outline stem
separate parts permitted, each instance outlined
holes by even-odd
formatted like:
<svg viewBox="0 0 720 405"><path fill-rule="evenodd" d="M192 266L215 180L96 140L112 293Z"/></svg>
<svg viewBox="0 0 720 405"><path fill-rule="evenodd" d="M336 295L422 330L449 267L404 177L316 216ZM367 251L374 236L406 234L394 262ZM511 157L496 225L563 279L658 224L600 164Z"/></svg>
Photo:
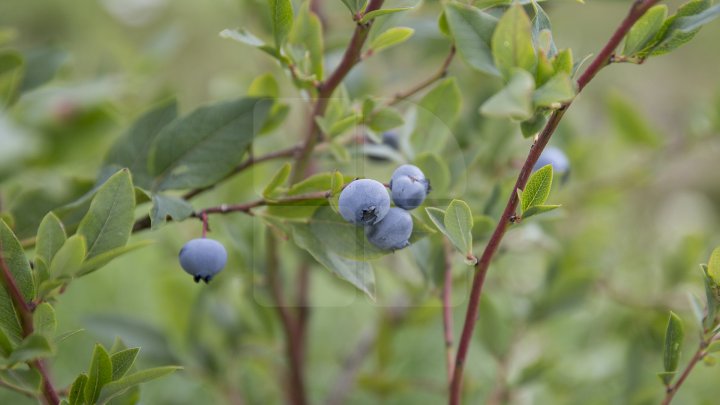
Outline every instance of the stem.
<svg viewBox="0 0 720 405"><path fill-rule="evenodd" d="M10 296L21 323L23 338L32 334L34 330L32 309L22 294L2 254L3 250L2 241L0 241L0 267L2 271L2 280L7 292ZM42 378L42 392L45 402L49 405L57 405L60 401L56 391L52 383L44 361L39 359L28 362L29 366L37 370L40 374Z"/></svg>
<svg viewBox="0 0 720 405"><path fill-rule="evenodd" d="M362 24L358 23L339 65L327 80L319 85L319 92L308 121L306 133L303 145L296 155L296 162L290 183L298 183L305 175L312 152L318 141L319 128L315 119L324 115L330 99L334 92L354 66L361 60L361 53L373 23L372 19L369 23ZM366 8L365 13L377 10L382 7L384 0L370 0Z"/></svg>
<svg viewBox="0 0 720 405"><path fill-rule="evenodd" d="M448 240L444 238L445 274L442 294L443 318L444 339L446 354L446 361L448 381L448 388L452 380L454 366L453 329L452 302L451 298L452 288L452 248Z"/></svg>
<svg viewBox="0 0 720 405"><path fill-rule="evenodd" d="M549 141L571 103L567 102L559 109L553 112L537 140L532 146L525 162L519 174L502 215L480 259L477 263L464 324L457 352L454 371L450 389L449 404L454 405L459 405L461 396L463 370L478 314L480 298L486 275L493 257L497 251L504 235L516 210L518 202L517 191L523 189L542 151ZM651 7L660 0L636 0L627 15L620 24L606 44L578 80L578 92L582 90L596 75L600 70L608 64L614 51L635 22Z"/></svg>
<svg viewBox="0 0 720 405"><path fill-rule="evenodd" d="M695 353L686 367L683 372L675 383L667 387L666 391L666 395L663 400L661 404L666 405L670 404L676 393L682 385L689 375L693 369L705 355L704 346L702 343Z"/></svg>
<svg viewBox="0 0 720 405"><path fill-rule="evenodd" d="M303 357L298 325L290 314L284 300L282 282L280 279L279 256L277 250L277 241L272 232L268 230L266 239L267 259L267 275L271 294L285 334L285 349L289 363L288 376L288 402L295 405L303 405L307 403L302 370Z"/></svg>
<svg viewBox="0 0 720 405"><path fill-rule="evenodd" d="M456 53L456 49L454 45L450 49L449 53L438 71L428 78L406 91L398 93L385 105L390 106L394 105L401 101L410 97L423 90L446 76L450 65Z"/></svg>

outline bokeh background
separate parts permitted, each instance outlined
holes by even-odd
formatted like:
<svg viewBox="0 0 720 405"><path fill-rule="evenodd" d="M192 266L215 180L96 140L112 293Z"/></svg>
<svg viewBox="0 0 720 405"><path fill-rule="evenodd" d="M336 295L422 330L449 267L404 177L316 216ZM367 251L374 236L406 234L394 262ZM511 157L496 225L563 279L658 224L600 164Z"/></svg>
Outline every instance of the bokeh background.
<svg viewBox="0 0 720 405"><path fill-rule="evenodd" d="M478 330L470 352L466 387L468 403L480 403L498 387L509 392L511 404L657 404L664 390L655 374L661 370L663 333L669 309L685 319L686 343L682 365L697 345L697 327L692 316L687 295L703 296L700 264L720 242L720 82L718 78L720 22L705 27L691 43L642 65L620 64L604 70L579 97L551 142L568 153L573 168L567 183L555 185L550 202L563 204L562 210L512 228L489 275ZM206 103L243 95L254 78L269 71L277 73L283 96L296 101L299 95L274 61L256 50L218 37L221 29L243 27L269 39L269 21L265 0L29 0L3 0L0 4L0 33L5 47L20 50L28 59L27 91L12 109L0 113L0 209L12 213L20 238L31 237L43 213L73 200L93 184L106 150L136 117L167 96L176 96L184 113ZM66 386L88 365L94 341L111 344L116 335L141 348L142 365L181 364L186 370L142 387L144 404L202 404L282 402L281 377L285 362L281 332L273 310L266 305L262 267L262 228L255 219L239 214L212 219L213 235L231 250L228 269L210 285L197 285L180 270L176 257L183 242L200 234L199 222L188 221L134 237L155 240L156 244L115 261L104 270L74 282L57 304L60 332L85 329L60 345L52 369L59 386ZM367 336L374 336L345 404L432 404L445 402L446 380L438 288L422 245L396 253L375 263L378 293L374 303L321 267L313 268L307 380L313 404L323 401L343 369L343 362ZM457 58L449 69L462 89L463 113L452 130L455 147L446 154L454 182L450 192L436 199L464 198L475 210L497 217L528 148L516 124L484 118L477 113L482 102L501 86L496 79L472 71ZM441 63L451 44L437 29L440 2L429 0L383 23L414 27L415 34L409 42L373 57L354 70L346 82L350 95L391 96L433 73ZM571 47L577 59L598 50L627 11L629 1L589 0L585 3L555 0L544 3L559 47ZM193 202L195 208L253 199L278 166L272 162L236 178ZM340 0L320 1L324 16L328 68L339 59L354 26ZM720 369L700 366L678 395L677 404L712 404L720 394ZM293 145L302 135L304 111L297 101L287 123L256 143L260 152ZM360 166L365 175L388 179L395 164L368 162L360 156L348 164L325 159L320 163L354 176ZM463 318L470 270L459 256L455 258L454 311L457 335ZM0 403L23 404L28 400L0 389ZM477 240L476 251L482 251L484 240Z"/></svg>

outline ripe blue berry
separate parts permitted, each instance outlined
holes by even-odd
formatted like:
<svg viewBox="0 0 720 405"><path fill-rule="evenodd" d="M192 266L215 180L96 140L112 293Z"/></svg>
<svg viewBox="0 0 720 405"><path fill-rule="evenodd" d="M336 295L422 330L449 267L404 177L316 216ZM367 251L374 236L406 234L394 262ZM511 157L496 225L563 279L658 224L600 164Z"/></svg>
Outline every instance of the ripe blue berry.
<svg viewBox="0 0 720 405"><path fill-rule="evenodd" d="M553 166L553 172L563 178L565 178L569 174L570 166L569 160L563 151L556 147L548 146L541 154L533 169L535 171L549 164Z"/></svg>
<svg viewBox="0 0 720 405"><path fill-rule="evenodd" d="M392 179L402 176L408 176L413 177L419 180L421 179L425 179L424 173L416 166L408 164L404 164L400 166L393 172Z"/></svg>
<svg viewBox="0 0 720 405"><path fill-rule="evenodd" d="M396 206L408 210L416 208L422 204L430 190L430 186L429 182L425 177L421 170L415 166L409 165L402 165L396 169L390 182L390 188L392 193L392 199Z"/></svg>
<svg viewBox="0 0 720 405"><path fill-rule="evenodd" d="M366 237L370 243L383 250L398 250L403 248L409 246L409 239L412 233L413 227L412 217L407 211L393 206L383 220L376 224L365 228Z"/></svg>
<svg viewBox="0 0 720 405"><path fill-rule="evenodd" d="M223 245L219 242L215 240L204 238L189 240L179 252L179 258L181 266L186 272L194 277L195 282L203 280L207 283L218 273L223 269L227 261L227 253Z"/></svg>
<svg viewBox="0 0 720 405"><path fill-rule="evenodd" d="M354 181L347 185L340 195L339 200L339 211L344 219L356 225L370 225L375 224L384 218L390 209L390 199L388 193L383 184L374 180L368 179L360 179Z"/></svg>

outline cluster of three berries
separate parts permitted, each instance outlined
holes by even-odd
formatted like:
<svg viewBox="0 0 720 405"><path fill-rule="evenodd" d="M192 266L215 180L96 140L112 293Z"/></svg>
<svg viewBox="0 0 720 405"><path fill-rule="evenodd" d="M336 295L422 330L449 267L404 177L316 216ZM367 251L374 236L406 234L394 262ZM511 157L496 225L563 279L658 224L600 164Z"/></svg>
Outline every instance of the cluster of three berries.
<svg viewBox="0 0 720 405"><path fill-rule="evenodd" d="M340 213L345 220L359 226L365 226L365 233L369 242L383 250L397 250L408 246L413 227L412 217L407 211L416 208L422 204L430 190L430 182L418 167L406 164L400 166L394 171L389 186L395 207L390 208L390 197L384 185L376 180L368 179L360 179L352 182L341 192L338 204Z"/></svg>

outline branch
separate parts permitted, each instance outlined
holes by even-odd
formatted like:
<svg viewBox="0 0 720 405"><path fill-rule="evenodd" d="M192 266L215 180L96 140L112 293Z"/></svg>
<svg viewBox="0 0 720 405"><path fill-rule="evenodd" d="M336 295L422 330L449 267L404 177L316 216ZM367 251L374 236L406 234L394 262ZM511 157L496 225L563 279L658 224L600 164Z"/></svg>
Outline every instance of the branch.
<svg viewBox="0 0 720 405"><path fill-rule="evenodd" d="M301 338L299 334L299 325L289 312L284 300L282 285L280 278L279 257L277 250L277 241L271 231L268 229L266 241L267 259L266 266L269 289L281 322L285 336L285 348L289 364L288 375L288 402L294 405L305 405L307 402L303 377L302 366L302 353Z"/></svg>
<svg viewBox="0 0 720 405"><path fill-rule="evenodd" d="M2 271L2 280L8 294L11 298L14 307L20 318L23 337L27 337L34 332L33 317L32 309L24 297L18 286L16 281L2 255L3 250L2 241L0 241L0 267ZM42 379L42 392L45 402L49 405L57 405L60 401L56 391L49 376L44 360L39 359L28 362L28 365L38 371Z"/></svg>
<svg viewBox="0 0 720 405"><path fill-rule="evenodd" d="M518 202L517 191L524 188L534 166L571 103L568 102L550 116L548 122L533 145L519 174L502 215L482 255L476 265L476 271L473 281L464 324L458 348L450 391L449 404L456 405L460 403L464 365L478 315L480 297L488 269L494 255L497 251L504 235L516 210ZM578 80L578 91L582 90L595 76L598 72L610 62L613 53L624 37L637 20L651 7L660 0L636 0L627 15L620 24L606 44Z"/></svg>
<svg viewBox="0 0 720 405"><path fill-rule="evenodd" d="M444 340L445 344L448 384L452 383L452 378L454 367L453 328L452 301L451 297L452 289L452 247L447 239L443 239L444 243L445 273L442 295L443 317Z"/></svg>
<svg viewBox="0 0 720 405"><path fill-rule="evenodd" d="M305 176L311 154L318 141L319 129L315 119L324 115L330 99L334 92L354 66L360 61L362 49L374 21L363 24L358 23L341 61L333 73L318 87L319 92L308 120L305 137L302 148L296 154L296 162L290 183L297 183ZM385 0L370 0L365 10L365 14L380 9Z"/></svg>
<svg viewBox="0 0 720 405"><path fill-rule="evenodd" d="M705 349L705 345L701 344L693 356L681 375L675 383L667 387L665 396L661 404L664 405L668 405L670 404L679 388L680 388L691 372L696 365L703 359L706 354Z"/></svg>
<svg viewBox="0 0 720 405"><path fill-rule="evenodd" d="M456 53L456 49L454 45L452 45L448 54L439 70L431 76L413 87L403 92L397 93L385 106L392 106L412 96L428 87L437 81L440 80L446 76L450 65Z"/></svg>

